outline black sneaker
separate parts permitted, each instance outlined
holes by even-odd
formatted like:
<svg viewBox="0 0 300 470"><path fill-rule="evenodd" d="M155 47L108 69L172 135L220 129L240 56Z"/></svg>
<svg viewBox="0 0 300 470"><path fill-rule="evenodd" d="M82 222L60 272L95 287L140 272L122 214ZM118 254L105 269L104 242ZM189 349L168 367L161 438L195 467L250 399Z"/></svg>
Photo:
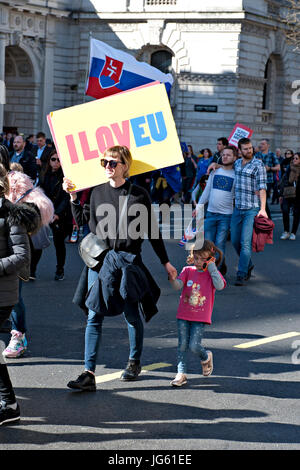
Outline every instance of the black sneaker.
<svg viewBox="0 0 300 470"><path fill-rule="evenodd" d="M55 275L55 278L53 278L57 281L61 281L64 280L64 271L57 271Z"/></svg>
<svg viewBox="0 0 300 470"><path fill-rule="evenodd" d="M85 371L75 380L74 381L70 381L67 385L69 388L78 390L87 391L92 391L90 392L96 391L96 385L95 376L91 373L87 371Z"/></svg>
<svg viewBox="0 0 300 470"><path fill-rule="evenodd" d="M246 278L239 276L238 275L235 282L235 286L245 286L246 284Z"/></svg>
<svg viewBox="0 0 300 470"><path fill-rule="evenodd" d="M18 404L17 403L17 408L15 410L9 406L3 401L1 401L0 404L0 425L11 422L18 421L20 418L20 409Z"/></svg>
<svg viewBox="0 0 300 470"><path fill-rule="evenodd" d="M132 381L137 380L139 373L140 375L141 370L141 366L139 361L129 361L126 367L121 376L121 380L126 381Z"/></svg>

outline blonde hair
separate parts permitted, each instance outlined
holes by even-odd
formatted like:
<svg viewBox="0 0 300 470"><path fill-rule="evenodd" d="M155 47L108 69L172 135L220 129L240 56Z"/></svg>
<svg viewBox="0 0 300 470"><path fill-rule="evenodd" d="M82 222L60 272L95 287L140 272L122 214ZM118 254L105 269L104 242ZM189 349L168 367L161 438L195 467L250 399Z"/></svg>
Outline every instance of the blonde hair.
<svg viewBox="0 0 300 470"><path fill-rule="evenodd" d="M199 255L202 253L207 252L212 256L215 257L215 254L218 253L218 258L216 261L216 266L219 266L222 261L223 257L223 253L212 241L208 240L204 240L204 242L202 248L196 250L194 249L195 245L192 247L189 255L187 259L187 264L193 264L194 262L194 254Z"/></svg>
<svg viewBox="0 0 300 470"><path fill-rule="evenodd" d="M6 169L3 164L0 163L0 197L2 197L9 194L10 188L8 177L8 173Z"/></svg>
<svg viewBox="0 0 300 470"><path fill-rule="evenodd" d="M24 173L24 171L22 165L18 163L14 162L10 164L10 170L12 171L16 171Z"/></svg>
<svg viewBox="0 0 300 470"><path fill-rule="evenodd" d="M132 162L132 156L129 149L125 146L114 146L105 150L103 157L105 157L104 158L108 156L112 158L117 158L119 157L122 162L126 165L127 165L127 169L124 174L124 178L128 178L129 177L129 173Z"/></svg>

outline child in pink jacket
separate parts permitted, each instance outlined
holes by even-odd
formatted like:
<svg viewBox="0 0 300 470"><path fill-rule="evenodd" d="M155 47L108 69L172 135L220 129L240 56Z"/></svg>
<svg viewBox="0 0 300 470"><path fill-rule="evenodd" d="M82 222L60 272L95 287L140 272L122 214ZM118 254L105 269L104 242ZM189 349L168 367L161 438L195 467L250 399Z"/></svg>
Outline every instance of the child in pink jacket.
<svg viewBox="0 0 300 470"><path fill-rule="evenodd" d="M211 241L205 240L203 246L200 250L196 250L192 249L187 261L189 265L193 264L193 266L186 266L175 281L169 281L175 290L182 290L177 313L178 337L178 373L170 385L179 387L187 383L187 354L189 349L197 355L201 360L203 376L208 376L212 373L213 367L213 355L211 351L207 351L201 344L204 330L206 324L211 324L211 319L214 302L215 291L224 289L226 285L226 281L216 267L222 262L223 253ZM217 252L219 254L217 263L215 256Z"/></svg>

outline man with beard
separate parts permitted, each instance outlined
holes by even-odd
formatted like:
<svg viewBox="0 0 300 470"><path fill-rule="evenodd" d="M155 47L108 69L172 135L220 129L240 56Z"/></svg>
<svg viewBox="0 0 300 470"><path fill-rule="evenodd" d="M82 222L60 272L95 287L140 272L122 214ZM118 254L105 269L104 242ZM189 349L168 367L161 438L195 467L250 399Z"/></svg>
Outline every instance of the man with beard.
<svg viewBox="0 0 300 470"><path fill-rule="evenodd" d="M241 158L237 159L234 164L235 176L235 205L231 219L230 230L232 243L239 257L237 276L235 286L243 286L250 278L254 266L251 260L253 227L255 215L268 217L266 210L266 200L267 178L265 166L261 160L254 157L254 148L249 138L241 138L238 143ZM208 169L208 173L220 166L213 162Z"/></svg>
<svg viewBox="0 0 300 470"><path fill-rule="evenodd" d="M238 271L235 285L242 286L249 280L254 266L251 260L253 226L255 216L261 216L268 217L266 211L266 199L267 179L265 166L261 160L254 157L253 146L249 138L244 138L239 140L238 144L242 157L236 161L234 165L235 173L235 207L232 215L231 224L231 241L239 257Z"/></svg>
<svg viewBox="0 0 300 470"><path fill-rule="evenodd" d="M205 188L199 200L198 204L208 204L204 225L205 238L211 241L225 254L226 243L230 227L231 218L233 211L234 189L235 175L234 166L237 156L237 149L233 146L228 146L223 149L219 163L221 167L211 172ZM224 256L219 269L224 276L227 270Z"/></svg>
<svg viewBox="0 0 300 470"><path fill-rule="evenodd" d="M23 136L19 135L14 138L13 147L14 151L10 155L11 158L10 163L19 163L23 167L24 173L28 175L33 181L36 179L38 170L35 159L33 155L30 151L25 149L26 143Z"/></svg>

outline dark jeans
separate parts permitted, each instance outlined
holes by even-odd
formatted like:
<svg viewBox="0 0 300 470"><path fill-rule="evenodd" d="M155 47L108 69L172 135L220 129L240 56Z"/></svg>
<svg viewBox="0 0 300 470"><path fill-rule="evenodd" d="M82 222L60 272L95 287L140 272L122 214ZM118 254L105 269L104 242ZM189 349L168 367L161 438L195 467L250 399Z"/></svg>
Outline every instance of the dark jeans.
<svg viewBox="0 0 300 470"><path fill-rule="evenodd" d="M273 187L272 204L275 204L275 201L279 202L279 192L278 183L279 182L275 181L274 180Z"/></svg>
<svg viewBox="0 0 300 470"><path fill-rule="evenodd" d="M97 355L100 344L102 333L102 324L105 317L90 310L89 310L85 334L85 369L95 372L96 366ZM141 354L142 354L143 344L144 327L139 313L138 302L132 303L127 302L124 311L124 316L127 324L128 330L130 349L129 359L136 360L140 360ZM89 269L88 278L88 287L89 289L98 277L98 273Z"/></svg>
<svg viewBox="0 0 300 470"><path fill-rule="evenodd" d="M11 311L12 330L15 330L21 332L22 334L26 333L27 328L26 327L26 311L25 307L21 293L23 284L23 283L20 279L19 284L19 301L13 308L12 313Z"/></svg>
<svg viewBox="0 0 300 470"><path fill-rule="evenodd" d="M231 214L226 214L214 213L207 211L206 216L204 223L204 230L205 238L213 242L223 253L223 258L222 263L223 265L225 254L226 242L229 234L231 219Z"/></svg>
<svg viewBox="0 0 300 470"><path fill-rule="evenodd" d="M292 207L293 211L293 222L291 234L292 233L296 235L300 220L300 203L298 200L297 202L295 198L283 198L283 201L281 207L283 220L284 230L286 232L290 232L290 210Z"/></svg>
<svg viewBox="0 0 300 470"><path fill-rule="evenodd" d="M255 208L246 210L242 210L235 208L232 215L231 222L231 240L234 247L239 257L238 271L237 275L245 278L247 275L249 270L253 265L251 260L252 246L252 237L253 231L254 219L258 212L258 208Z"/></svg>
<svg viewBox="0 0 300 470"><path fill-rule="evenodd" d="M16 402L16 398L13 389L9 376L7 367L5 363L0 363L0 400L4 401L8 404L13 404ZM4 322L9 318L12 310L12 306L5 307L0 307L0 328Z"/></svg>

